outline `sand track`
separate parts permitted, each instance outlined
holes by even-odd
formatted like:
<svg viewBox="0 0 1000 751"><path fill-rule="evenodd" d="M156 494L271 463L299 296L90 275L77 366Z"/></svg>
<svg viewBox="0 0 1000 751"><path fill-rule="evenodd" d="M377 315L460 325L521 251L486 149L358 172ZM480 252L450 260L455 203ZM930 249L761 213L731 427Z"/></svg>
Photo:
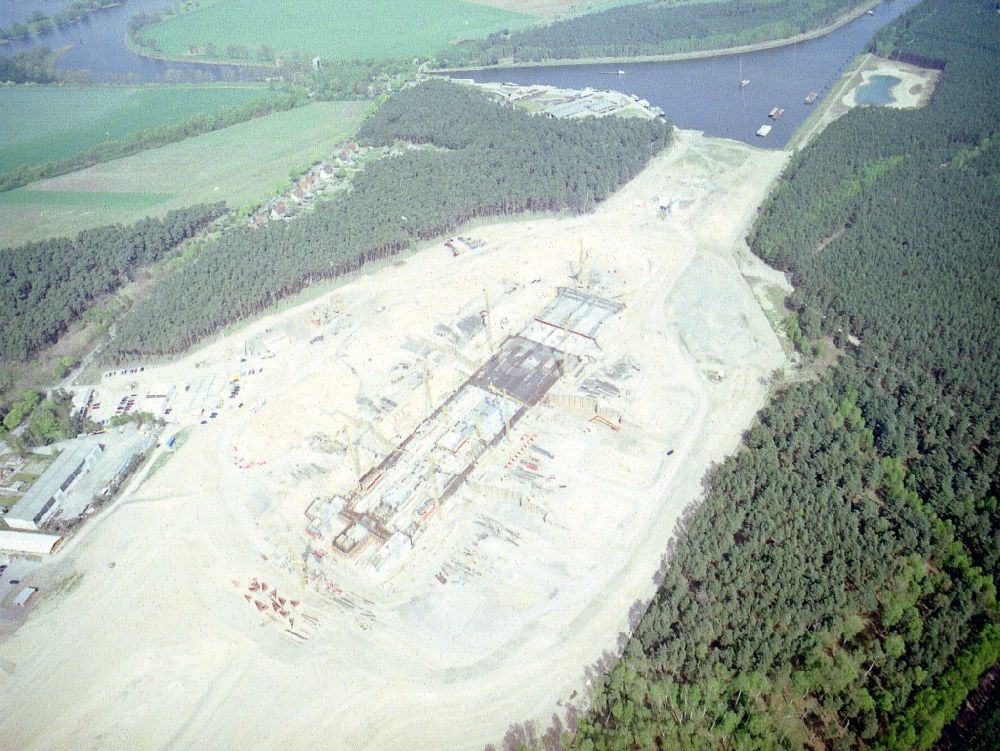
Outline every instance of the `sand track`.
<svg viewBox="0 0 1000 751"><path fill-rule="evenodd" d="M16 749L165 748L475 749L500 740L509 724L531 719L543 725L576 692L578 704L586 696L585 668L614 646L633 602L652 596L654 573L680 512L698 498L704 470L732 450L766 396L766 377L786 360L752 287L783 289L783 279L748 255L742 237L787 155L683 132L675 145L590 216L503 223L466 231L487 243L482 252L454 258L438 245L309 303L258 322L149 378L189 378L196 363L230 363L248 339L292 330L291 342L243 392L255 412L229 410L207 426L196 426L181 450L83 540L71 557L50 567L35 614L1 646L17 668L0 674L0 737ZM484 285L494 290L494 319L513 333L568 280L582 239L597 280L627 306L599 338L608 360L632 357L640 371L630 388L625 429L618 435L548 407L531 414L516 431L550 432L564 463L554 465L564 487L542 500L547 517L511 502L462 496L431 523L399 574L380 584L345 570L339 581L352 597L349 605L306 587L294 559L301 547L301 507L318 488L351 481L349 462L322 449L345 423L365 437L359 398L391 390L390 368L407 338L428 336L436 321L454 320L477 308ZM298 644L242 596L253 577L302 602L316 620L308 639ZM371 422L371 457L422 418L420 388L412 404ZM323 303L339 311L319 345L293 333ZM442 587L432 577L442 564L469 551L475 574ZM460 382L464 366L444 363L430 377L439 396ZM657 208L664 196L683 199L667 216ZM482 524L501 532L481 536Z"/></svg>

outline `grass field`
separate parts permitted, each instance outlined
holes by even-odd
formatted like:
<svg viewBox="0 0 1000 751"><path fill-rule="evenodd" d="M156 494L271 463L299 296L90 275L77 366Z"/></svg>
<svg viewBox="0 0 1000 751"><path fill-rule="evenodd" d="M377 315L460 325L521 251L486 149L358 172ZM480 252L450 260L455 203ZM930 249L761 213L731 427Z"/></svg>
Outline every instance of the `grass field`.
<svg viewBox="0 0 1000 751"><path fill-rule="evenodd" d="M216 45L217 57L222 57L227 45L257 47L268 46L280 53L294 50L320 56L327 60L343 60L384 58L399 59L430 55L454 40L481 37L498 30L523 26L533 21L536 17L458 0L383 0L375 4L367 0L344 0L334 3L323 0L299 0L294 3L276 3L269 0L221 0L142 29L143 38L157 40L163 54L184 57L192 46Z"/></svg>
<svg viewBox="0 0 1000 751"><path fill-rule="evenodd" d="M121 138L143 130L184 121L200 113L210 113L269 96L269 91L261 86L237 85L192 85L131 87L115 86L59 87L26 86L0 87L0 109L4 114L0 128L0 173L25 164L34 165L62 159L84 152L102 142Z"/></svg>
<svg viewBox="0 0 1000 751"><path fill-rule="evenodd" d="M81 229L113 223L124 223L201 202L224 200L235 208L261 201L289 184L289 172L306 168L315 160L331 154L334 146L356 130L371 103L366 102L318 102L286 112L277 113L128 157L116 160L0 194L0 248L47 237L76 234Z"/></svg>

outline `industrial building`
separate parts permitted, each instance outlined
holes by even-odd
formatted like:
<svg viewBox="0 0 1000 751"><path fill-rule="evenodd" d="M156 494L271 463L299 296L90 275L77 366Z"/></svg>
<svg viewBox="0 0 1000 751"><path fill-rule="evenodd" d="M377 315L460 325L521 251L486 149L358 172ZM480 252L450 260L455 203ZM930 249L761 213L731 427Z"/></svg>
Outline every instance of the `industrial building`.
<svg viewBox="0 0 1000 751"><path fill-rule="evenodd" d="M102 453L103 446L89 439L78 439L69 445L34 483L28 491L6 515L4 519L10 528L25 530L39 530L45 522L56 513L61 503L65 501L67 492L82 474L89 470Z"/></svg>
<svg viewBox="0 0 1000 751"><path fill-rule="evenodd" d="M62 541L62 537L57 535L32 533L12 530L0 530L0 551L17 555L42 556L50 555L58 548Z"/></svg>

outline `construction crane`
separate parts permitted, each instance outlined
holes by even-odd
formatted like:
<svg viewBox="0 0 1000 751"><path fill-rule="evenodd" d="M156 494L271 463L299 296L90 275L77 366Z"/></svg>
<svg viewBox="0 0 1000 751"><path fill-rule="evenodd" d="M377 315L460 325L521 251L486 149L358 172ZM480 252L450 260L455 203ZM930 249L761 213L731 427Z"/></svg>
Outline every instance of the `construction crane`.
<svg viewBox="0 0 1000 751"><path fill-rule="evenodd" d="M483 291L486 305L485 316L485 320L487 331L487 335L490 351L491 353L495 353L495 344L492 321L492 312L490 300L487 289L485 287Z"/></svg>

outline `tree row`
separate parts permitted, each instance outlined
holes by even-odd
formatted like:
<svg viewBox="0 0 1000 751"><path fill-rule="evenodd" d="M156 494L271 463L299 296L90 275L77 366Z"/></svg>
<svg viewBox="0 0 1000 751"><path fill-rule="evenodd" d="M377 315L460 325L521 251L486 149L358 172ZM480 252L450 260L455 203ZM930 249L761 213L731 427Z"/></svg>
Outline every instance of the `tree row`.
<svg viewBox="0 0 1000 751"><path fill-rule="evenodd" d="M517 112L468 87L435 80L396 93L362 128L358 137L370 144L388 144L398 140L437 148L412 148L399 157L380 160L367 167L353 182L351 191L336 200L318 203L314 210L290 222L271 222L256 230L244 227L228 232L134 307L121 322L112 352L119 360L141 355L177 353L231 322L258 314L279 300L319 280L338 277L393 256L418 243L440 235L475 217L501 217L525 211L587 211L634 175L670 140L671 128L667 123L627 119L593 119L565 122Z"/></svg>

